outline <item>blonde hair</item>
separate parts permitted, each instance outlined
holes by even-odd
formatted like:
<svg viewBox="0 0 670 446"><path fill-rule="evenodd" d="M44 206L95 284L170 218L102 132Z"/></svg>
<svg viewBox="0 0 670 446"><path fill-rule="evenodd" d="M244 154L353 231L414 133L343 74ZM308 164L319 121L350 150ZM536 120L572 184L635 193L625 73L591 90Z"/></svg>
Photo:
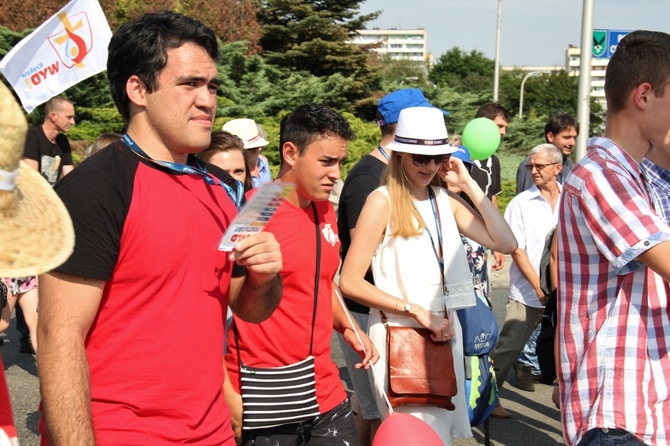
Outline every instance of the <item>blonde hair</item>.
<svg viewBox="0 0 670 446"><path fill-rule="evenodd" d="M421 235L425 228L425 224L413 202L410 190L410 182L404 171L402 163L402 157L400 153L394 151L392 153L381 184L388 187L390 205L389 226L392 233L388 235L408 238ZM431 186L441 186L441 180L437 174L431 182Z"/></svg>

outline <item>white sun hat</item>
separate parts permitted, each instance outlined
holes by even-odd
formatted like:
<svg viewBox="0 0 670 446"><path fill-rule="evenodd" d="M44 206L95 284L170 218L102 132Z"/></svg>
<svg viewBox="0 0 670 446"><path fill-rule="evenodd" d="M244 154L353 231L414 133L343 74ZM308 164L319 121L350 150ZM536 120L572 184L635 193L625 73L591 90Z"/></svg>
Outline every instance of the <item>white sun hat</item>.
<svg viewBox="0 0 670 446"><path fill-rule="evenodd" d="M47 181L33 168L21 161L28 125L20 107L7 87L0 81L0 277L8 278L38 275L58 267L71 255L74 245L74 232L72 222L64 205Z"/></svg>
<svg viewBox="0 0 670 446"><path fill-rule="evenodd" d="M386 147L394 151L413 154L430 155L450 154L456 151L455 146L449 144L448 134L442 111L436 108L424 107L412 107L401 110L394 140Z"/></svg>
<svg viewBox="0 0 670 446"><path fill-rule="evenodd" d="M257 125L254 120L246 118L241 118L239 119L234 119L223 125L222 130L226 131L241 138L244 143L244 148L249 149L258 148L266 146L270 143L262 137L259 133Z"/></svg>

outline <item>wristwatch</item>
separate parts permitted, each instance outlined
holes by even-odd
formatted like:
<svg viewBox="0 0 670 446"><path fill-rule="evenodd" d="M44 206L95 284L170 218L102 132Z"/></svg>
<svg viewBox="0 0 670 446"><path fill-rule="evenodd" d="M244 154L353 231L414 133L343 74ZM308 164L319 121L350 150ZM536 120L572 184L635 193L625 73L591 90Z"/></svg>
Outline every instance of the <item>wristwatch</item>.
<svg viewBox="0 0 670 446"><path fill-rule="evenodd" d="M407 314L409 314L412 308L412 303L406 303L403 307L404 312Z"/></svg>

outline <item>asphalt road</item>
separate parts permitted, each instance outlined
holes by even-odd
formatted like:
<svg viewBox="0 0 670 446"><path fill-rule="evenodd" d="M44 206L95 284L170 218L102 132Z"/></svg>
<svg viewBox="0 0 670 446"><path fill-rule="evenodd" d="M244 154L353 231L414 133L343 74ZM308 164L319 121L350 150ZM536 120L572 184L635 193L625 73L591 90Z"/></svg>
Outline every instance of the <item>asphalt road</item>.
<svg viewBox="0 0 670 446"><path fill-rule="evenodd" d="M490 432L491 444L495 446L547 446L564 444L562 439L558 411L551 401L552 385L536 384L536 392L527 392L514 387L515 380L512 372L507 383L500 393L504 407L514 415L510 420L490 419ZM37 409L39 402L39 391L36 365L34 356L20 353L19 348L18 334L14 328L14 319L10 328L0 337L4 342L0 350L4 364L14 412L14 416L21 446L39 446L38 424L40 415ZM507 269L500 273L494 274L492 278L493 289L491 299L497 317L501 324L504 319L508 290ZM453 446L470 446L484 444L483 426L473 428L474 437L470 439L458 439L453 441ZM345 385L349 390L348 377L337 341L333 339L333 358L340 367L340 373ZM507 264L510 260L508 255Z"/></svg>

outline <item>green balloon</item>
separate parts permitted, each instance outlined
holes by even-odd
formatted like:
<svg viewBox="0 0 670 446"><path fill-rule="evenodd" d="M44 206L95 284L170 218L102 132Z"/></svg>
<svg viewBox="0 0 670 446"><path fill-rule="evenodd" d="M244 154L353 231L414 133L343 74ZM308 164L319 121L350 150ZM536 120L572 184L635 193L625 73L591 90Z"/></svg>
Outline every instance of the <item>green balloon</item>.
<svg viewBox="0 0 670 446"><path fill-rule="evenodd" d="M487 118L482 117L471 120L465 127L462 133L462 145L469 149L472 160L482 160L491 156L498 148L500 144L501 136L497 125L491 120Z"/></svg>

